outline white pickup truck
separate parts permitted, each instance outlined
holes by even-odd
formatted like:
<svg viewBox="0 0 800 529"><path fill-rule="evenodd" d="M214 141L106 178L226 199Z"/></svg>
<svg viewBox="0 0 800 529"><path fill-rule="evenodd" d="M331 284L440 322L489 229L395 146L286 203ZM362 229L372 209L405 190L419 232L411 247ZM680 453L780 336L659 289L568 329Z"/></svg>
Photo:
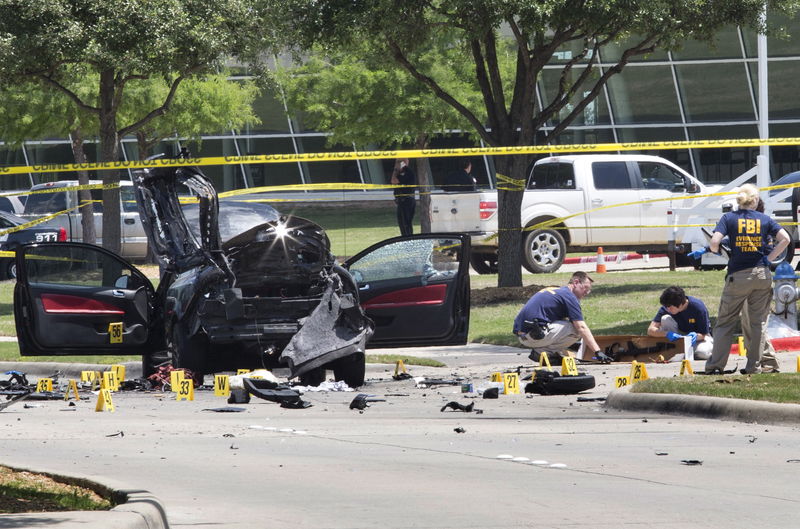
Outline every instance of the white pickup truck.
<svg viewBox="0 0 800 529"><path fill-rule="evenodd" d="M704 201L707 214L701 221L712 224L717 221L722 212L723 197L713 199L713 206L708 208L708 200L698 196L717 191L722 186L707 186L671 162L659 157L644 155L589 154L547 157L536 162L527 181L521 208L521 227L526 228L547 220L565 217L582 212L586 213L565 219L552 228L523 231L522 264L532 273L554 272L561 266L568 248L572 251L595 251L599 245L608 250L664 251L673 232L676 245L690 245L695 234L681 229L675 231L664 226L689 223L688 210ZM472 266L479 274L496 272L497 254L497 191L476 191L464 193L438 193L431 196L431 230L437 232L466 232L472 236ZM697 212L693 212L692 222L697 223Z"/></svg>
<svg viewBox="0 0 800 529"><path fill-rule="evenodd" d="M29 219L40 217L67 210L68 212L42 223L36 227L64 227L67 233L67 241L82 242L81 214L78 208L78 193L73 188L79 184L76 180L61 181L38 184L31 188L22 217ZM147 257L147 239L134 197L132 183L128 181L120 181L121 209L121 255L128 259L139 260ZM91 193L94 204L94 222L98 245L102 244L102 197L100 189L92 189ZM100 180L91 180L90 184L101 184Z"/></svg>

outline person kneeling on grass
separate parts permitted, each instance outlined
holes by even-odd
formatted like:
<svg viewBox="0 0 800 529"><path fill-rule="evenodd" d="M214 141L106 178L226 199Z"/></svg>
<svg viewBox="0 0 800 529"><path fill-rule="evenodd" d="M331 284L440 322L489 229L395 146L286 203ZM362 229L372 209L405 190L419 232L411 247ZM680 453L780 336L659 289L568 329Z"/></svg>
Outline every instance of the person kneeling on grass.
<svg viewBox="0 0 800 529"><path fill-rule="evenodd" d="M710 358L713 347L713 339L711 335L709 313L704 303L698 298L691 296L687 296L682 288L677 286L670 286L662 292L660 299L661 307L651 322L647 330L647 335L653 337L666 337L671 343L686 336L691 337L691 344L694 349L694 358L702 360Z"/></svg>
<svg viewBox="0 0 800 529"><path fill-rule="evenodd" d="M514 320L513 331L522 345L532 348L531 360L536 361L541 353L560 353L582 338L585 351L594 351L594 359L607 363L613 360L601 351L591 331L584 321L579 301L591 292L593 280L584 272L575 272L567 285L559 288L550 288L542 289L531 297Z"/></svg>

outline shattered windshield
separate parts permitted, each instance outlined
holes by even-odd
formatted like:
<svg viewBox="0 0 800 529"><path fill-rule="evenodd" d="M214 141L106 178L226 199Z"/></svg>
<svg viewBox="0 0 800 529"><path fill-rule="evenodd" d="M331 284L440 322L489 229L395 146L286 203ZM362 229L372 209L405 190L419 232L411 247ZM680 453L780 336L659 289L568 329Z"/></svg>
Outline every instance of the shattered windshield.
<svg viewBox="0 0 800 529"><path fill-rule="evenodd" d="M218 222L221 240L226 241L254 227L269 222L278 220L279 214L272 206L263 203L251 202L227 201L219 201L219 218ZM200 234L199 221L199 208L197 203L183 204L183 212L193 234L199 238Z"/></svg>

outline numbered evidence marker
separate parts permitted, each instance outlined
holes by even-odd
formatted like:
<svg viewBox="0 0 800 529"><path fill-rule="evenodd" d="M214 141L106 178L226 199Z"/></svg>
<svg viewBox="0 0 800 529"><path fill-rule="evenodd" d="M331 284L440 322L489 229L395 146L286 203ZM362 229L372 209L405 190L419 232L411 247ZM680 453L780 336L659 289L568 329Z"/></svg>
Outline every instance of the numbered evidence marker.
<svg viewBox="0 0 800 529"><path fill-rule="evenodd" d="M107 371L103 373L101 389L107 389L111 391L118 391L119 387L119 379L114 371Z"/></svg>
<svg viewBox="0 0 800 529"><path fill-rule="evenodd" d="M106 411L113 412L115 411L112 399L110 390L106 389L101 389L98 395L98 399L96 405L95 411L98 412Z"/></svg>
<svg viewBox="0 0 800 529"><path fill-rule="evenodd" d="M520 390L519 375L516 373L504 373L503 376L504 391L502 392L505 394L520 394Z"/></svg>
<svg viewBox="0 0 800 529"><path fill-rule="evenodd" d="M687 359L682 360L679 376L687 376L694 375L693 370L693 369L689 360Z"/></svg>
<svg viewBox="0 0 800 529"><path fill-rule="evenodd" d="M499 372L494 372L496 373L492 373L490 381L493 382L503 382L503 374Z"/></svg>
<svg viewBox="0 0 800 529"><path fill-rule="evenodd" d="M614 384L616 388L621 388L629 385L629 377L627 376L616 376L614 380Z"/></svg>
<svg viewBox="0 0 800 529"><path fill-rule="evenodd" d="M645 364L641 362L634 361L632 362L630 378L632 385L640 381L649 379L649 377Z"/></svg>
<svg viewBox="0 0 800 529"><path fill-rule="evenodd" d="M578 372L574 357L565 357L562 359L561 376L578 376Z"/></svg>
<svg viewBox="0 0 800 529"><path fill-rule="evenodd" d="M177 388L178 388L181 380L184 380L185 372L182 370L174 370L170 372L170 386L173 391L177 392Z"/></svg>
<svg viewBox="0 0 800 529"><path fill-rule="evenodd" d="M187 400L194 401L193 383L193 379L189 379L181 378L177 386L176 401Z"/></svg>
<svg viewBox="0 0 800 529"><path fill-rule="evenodd" d="M123 343L123 322L113 322L109 324L108 329L109 339L111 344Z"/></svg>
<svg viewBox="0 0 800 529"><path fill-rule="evenodd" d="M251 372L251 370L249 369L245 369L239 368L241 369L237 369L237 375L241 375L246 374Z"/></svg>
<svg viewBox="0 0 800 529"><path fill-rule="evenodd" d="M38 380L36 390L36 392L52 392L53 385L52 383L52 379L48 378L43 378Z"/></svg>
<svg viewBox="0 0 800 529"><path fill-rule="evenodd" d="M71 379L68 386L64 396L64 400L67 401L71 400L70 396L71 392L74 394L75 400L80 401L80 398L77 385L77 380Z"/></svg>
<svg viewBox="0 0 800 529"><path fill-rule="evenodd" d="M214 375L214 396L228 397L230 394L230 390L229 375Z"/></svg>
<svg viewBox="0 0 800 529"><path fill-rule="evenodd" d="M120 383L125 380L126 372L126 366L119 364L115 364L110 367L110 370L116 373L117 378Z"/></svg>
<svg viewBox="0 0 800 529"><path fill-rule="evenodd" d="M540 355L539 360L539 366L542 367L546 367L552 371L552 367L550 363L549 358L546 352L542 352Z"/></svg>

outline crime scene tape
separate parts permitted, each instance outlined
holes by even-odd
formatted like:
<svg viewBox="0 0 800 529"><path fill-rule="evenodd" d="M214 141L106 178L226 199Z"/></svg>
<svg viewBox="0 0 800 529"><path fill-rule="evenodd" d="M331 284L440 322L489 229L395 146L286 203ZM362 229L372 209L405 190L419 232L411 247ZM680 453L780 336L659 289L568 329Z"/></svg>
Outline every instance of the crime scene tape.
<svg viewBox="0 0 800 529"><path fill-rule="evenodd" d="M182 166L200 166L217 165L339 161L396 158L425 158L473 155L508 155L562 153L597 153L621 151L662 149L666 150L741 147L777 146L784 145L800 145L800 137L764 139L730 139L584 144L543 145L525 146L398 150L325 152L320 153L254 155L175 159L164 158L138 161L122 161L95 163L47 164L37 164L29 166L16 166L0 167L0 174L47 173L67 171L92 171Z"/></svg>

